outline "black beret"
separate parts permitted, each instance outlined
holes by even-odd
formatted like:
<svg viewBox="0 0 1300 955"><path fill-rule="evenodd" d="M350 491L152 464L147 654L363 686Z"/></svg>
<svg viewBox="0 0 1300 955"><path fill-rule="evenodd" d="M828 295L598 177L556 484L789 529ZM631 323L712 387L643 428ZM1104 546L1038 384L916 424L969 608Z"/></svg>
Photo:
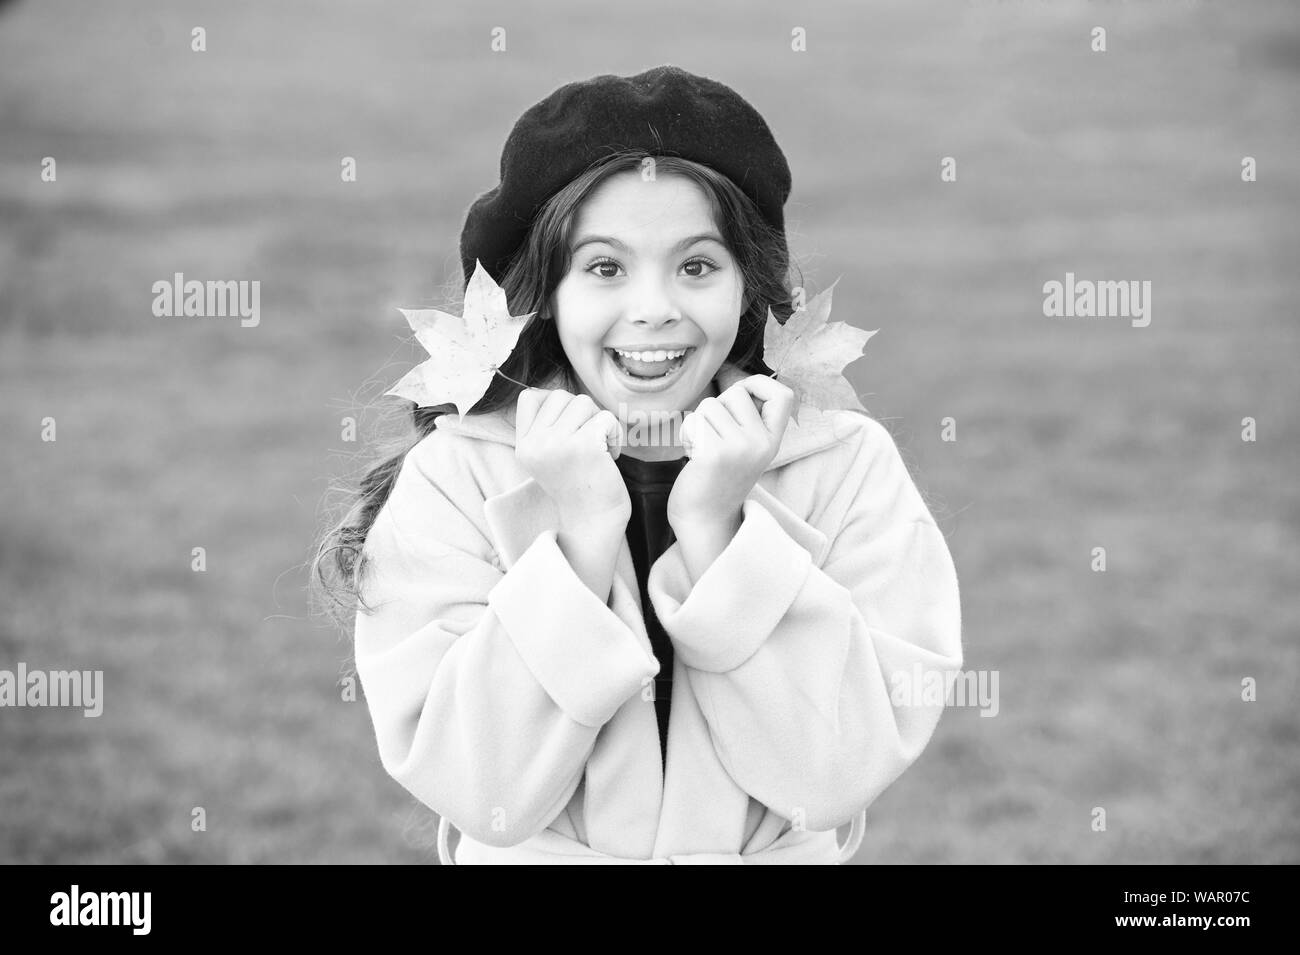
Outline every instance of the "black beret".
<svg viewBox="0 0 1300 955"><path fill-rule="evenodd" d="M620 148L639 148L660 155L674 155L706 165L725 175L755 202L763 217L778 230L784 232L783 207L792 187L789 167L765 120L749 103L726 85L667 64L630 77L605 74L562 86L528 110L516 122L505 143L500 162L500 184L473 201L462 230L460 249L466 285L473 273L476 258L499 284L515 252L519 249L541 205L594 162Z"/></svg>

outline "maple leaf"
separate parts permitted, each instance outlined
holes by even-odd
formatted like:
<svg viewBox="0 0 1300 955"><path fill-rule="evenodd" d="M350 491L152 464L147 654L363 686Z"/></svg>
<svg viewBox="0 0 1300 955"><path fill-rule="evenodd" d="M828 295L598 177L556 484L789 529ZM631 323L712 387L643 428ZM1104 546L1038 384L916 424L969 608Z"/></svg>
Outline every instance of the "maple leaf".
<svg viewBox="0 0 1300 955"><path fill-rule="evenodd" d="M866 331L842 322L828 322L835 282L830 287L813 298L804 309L793 312L784 325L780 324L769 307L764 336L764 362L775 371L775 379L795 391L797 410L809 405L821 410L852 409L866 411L849 381L842 374L844 367L863 354L863 346L878 330Z"/></svg>
<svg viewBox="0 0 1300 955"><path fill-rule="evenodd" d="M466 287L462 317L433 309L413 310L399 309L430 357L415 367L386 393L414 401L419 408L448 402L455 405L461 419L485 393L497 369L513 350L522 330L535 312L519 316L510 316L505 294L477 259L475 269Z"/></svg>

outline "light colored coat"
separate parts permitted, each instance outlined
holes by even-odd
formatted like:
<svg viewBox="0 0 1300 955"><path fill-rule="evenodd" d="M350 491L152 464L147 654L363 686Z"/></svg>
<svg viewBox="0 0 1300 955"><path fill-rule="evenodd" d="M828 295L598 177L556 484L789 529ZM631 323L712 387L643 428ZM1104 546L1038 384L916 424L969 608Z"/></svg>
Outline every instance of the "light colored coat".
<svg viewBox="0 0 1300 955"><path fill-rule="evenodd" d="M741 529L693 588L676 542L652 565L648 594L675 650L667 765L664 773L652 693L658 666L647 636L630 548L623 541L609 602L603 604L573 571L557 544L554 502L515 461L513 406L488 415L446 416L409 453L364 546L370 569L362 593L378 611L356 617L356 662L385 770L461 832L456 862L836 862L836 834L914 762L932 736L944 704L891 698L894 673L957 672L962 662L958 582L949 550L885 427L863 414L806 410L744 503ZM725 363L716 378L722 390L746 374Z"/></svg>

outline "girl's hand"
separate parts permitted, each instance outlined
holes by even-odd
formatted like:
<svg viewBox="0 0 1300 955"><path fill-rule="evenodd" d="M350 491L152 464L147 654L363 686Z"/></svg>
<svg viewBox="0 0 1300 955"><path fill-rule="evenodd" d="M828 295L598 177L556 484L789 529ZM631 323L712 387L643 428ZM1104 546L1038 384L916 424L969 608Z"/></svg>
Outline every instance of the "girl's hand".
<svg viewBox="0 0 1300 955"><path fill-rule="evenodd" d="M778 450L794 406L794 394L787 386L767 376L754 375L737 382L717 397L706 397L683 421L681 433L683 447L691 458L676 480L668 502L668 518L680 539L682 529L705 525L737 529L742 519L741 505ZM755 399L761 403L761 414L755 405Z"/></svg>
<svg viewBox="0 0 1300 955"><path fill-rule="evenodd" d="M551 391L530 387L519 394L516 412L516 458L523 469L545 490L557 506L563 527L572 528L621 517L620 530L631 516L631 505L624 481L614 461L621 449L619 420L612 412L600 408L588 395L573 395L559 388Z"/></svg>

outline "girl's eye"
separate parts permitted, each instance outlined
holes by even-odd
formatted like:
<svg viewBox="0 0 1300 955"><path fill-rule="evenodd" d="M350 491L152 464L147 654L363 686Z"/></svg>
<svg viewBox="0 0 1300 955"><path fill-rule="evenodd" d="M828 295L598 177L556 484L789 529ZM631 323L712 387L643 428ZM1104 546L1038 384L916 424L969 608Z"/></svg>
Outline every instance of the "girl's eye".
<svg viewBox="0 0 1300 955"><path fill-rule="evenodd" d="M719 269L718 265L709 259L702 257L696 257L684 264L683 268L688 268L695 265L707 266L710 270L709 272L699 273L687 273L692 277L704 277Z"/></svg>
<svg viewBox="0 0 1300 955"><path fill-rule="evenodd" d="M695 278L702 278L719 269L718 265L711 260L704 257L696 257L684 263L683 269L702 266L706 267L710 270L706 272L687 272L688 276ZM617 278L617 271L622 267L615 261L608 258L601 258L592 262L587 268L586 272L594 272L599 269L612 269L616 270L614 274L600 272L596 273L602 278Z"/></svg>
<svg viewBox="0 0 1300 955"><path fill-rule="evenodd" d="M611 268L616 270L620 268L617 262L608 258L596 259L585 271L591 272L596 269L605 268ZM598 277L607 278L614 278L618 276L600 273Z"/></svg>

